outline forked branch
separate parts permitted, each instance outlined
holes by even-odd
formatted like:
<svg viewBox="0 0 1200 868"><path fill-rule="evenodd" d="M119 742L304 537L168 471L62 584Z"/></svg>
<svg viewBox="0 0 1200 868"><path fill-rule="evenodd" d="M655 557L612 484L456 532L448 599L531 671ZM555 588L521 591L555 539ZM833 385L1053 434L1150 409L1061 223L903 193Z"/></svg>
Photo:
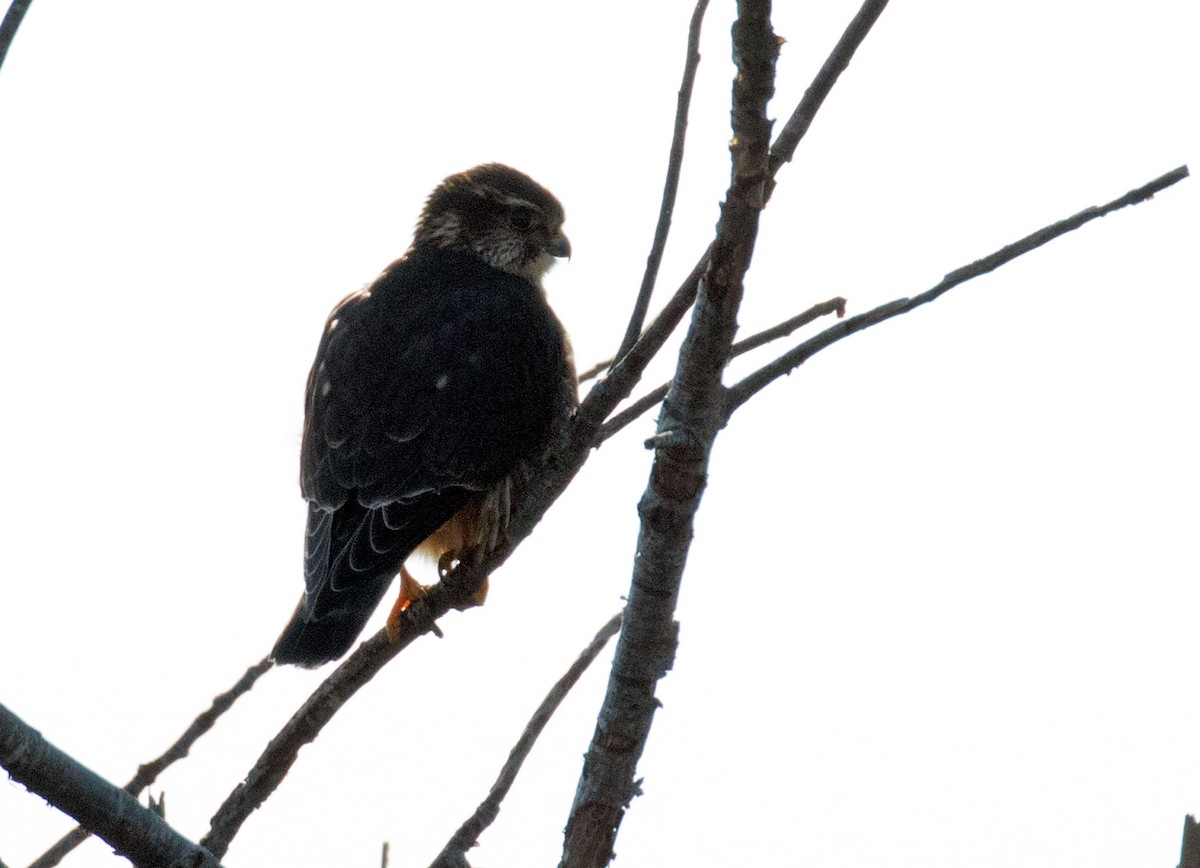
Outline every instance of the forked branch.
<svg viewBox="0 0 1200 868"><path fill-rule="evenodd" d="M487 796L468 820L464 822L429 868L469 868L465 853L476 843L479 836L498 816L501 804L515 781L520 769L547 723L579 679L619 629L622 617L619 612L605 624L564 675L559 679L531 718Z"/></svg>
<svg viewBox="0 0 1200 868"><path fill-rule="evenodd" d="M865 313L845 319L806 341L748 376L727 390L725 405L726 419L750 398L770 383L793 370L817 352L848 336L935 300L953 288L971 279L988 273L1022 255L1113 211L1145 201L1188 176L1188 166L1182 166L1101 206L1090 207L1074 215L1042 228L974 262L950 272L934 287L914 297L894 300Z"/></svg>

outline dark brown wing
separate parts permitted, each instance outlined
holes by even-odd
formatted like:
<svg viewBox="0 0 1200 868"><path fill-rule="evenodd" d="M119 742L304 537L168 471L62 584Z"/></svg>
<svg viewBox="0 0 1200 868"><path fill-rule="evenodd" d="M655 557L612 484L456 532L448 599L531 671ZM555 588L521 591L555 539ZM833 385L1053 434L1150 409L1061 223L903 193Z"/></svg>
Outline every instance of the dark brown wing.
<svg viewBox="0 0 1200 868"><path fill-rule="evenodd" d="M562 330L537 287L467 256L444 251L418 250L391 266L368 290L348 297L332 313L309 378L300 485L310 507L305 558L306 594L274 651L277 661L316 665L344 654L369 618L406 556L475 495L502 480L523 460L543 450L556 424L571 409L573 376Z"/></svg>

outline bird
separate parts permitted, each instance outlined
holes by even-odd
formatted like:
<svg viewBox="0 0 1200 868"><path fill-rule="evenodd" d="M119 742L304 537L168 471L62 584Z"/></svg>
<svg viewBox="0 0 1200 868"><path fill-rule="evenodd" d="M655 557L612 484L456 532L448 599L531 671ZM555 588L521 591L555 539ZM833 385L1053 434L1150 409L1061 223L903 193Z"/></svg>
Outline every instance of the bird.
<svg viewBox="0 0 1200 868"><path fill-rule="evenodd" d="M564 429L579 401L571 346L565 330L547 302L542 278L557 259L570 257L563 206L548 190L514 168L491 162L448 177L432 191L422 208L409 249L368 285L343 299L329 315L307 380L300 466L300 490L308 506L304 559L305 591L271 652L275 662L313 668L343 656L370 619L398 573L401 592L385 625L393 641L400 630L402 611L425 591L405 565L413 554L432 557L442 575L457 563L480 561L504 538L514 492Z"/></svg>

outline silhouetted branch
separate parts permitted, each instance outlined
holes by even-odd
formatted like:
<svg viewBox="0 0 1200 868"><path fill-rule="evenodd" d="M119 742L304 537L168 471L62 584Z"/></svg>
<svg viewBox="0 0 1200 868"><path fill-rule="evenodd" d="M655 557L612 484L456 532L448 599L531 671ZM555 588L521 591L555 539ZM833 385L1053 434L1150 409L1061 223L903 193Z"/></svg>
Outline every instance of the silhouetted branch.
<svg viewBox="0 0 1200 868"><path fill-rule="evenodd" d="M502 803L527 757L547 723L570 691L620 627L622 617L619 612L605 624L564 675L559 679L531 718L486 798L468 820L464 822L429 868L470 868L464 854L476 843L479 836L497 817Z"/></svg>
<svg viewBox="0 0 1200 868"><path fill-rule="evenodd" d="M833 313L844 317L846 300L839 297L814 306L808 310L777 325L759 332L733 344L730 354L731 359L767 343L789 335L819 317ZM668 393L670 381L654 389L605 422L601 427L596 439L597 446L614 435L648 410L660 403Z"/></svg>
<svg viewBox="0 0 1200 868"><path fill-rule="evenodd" d="M813 80L782 130L771 146L768 159L768 178L763 189L763 203L769 200L777 183L775 178L783 164L790 161L796 149L831 90L887 4L887 0L866 0L850 23ZM599 418L591 417L587 423L598 428L613 408L629 395L638 378L622 370L627 365L639 373L662 346L694 301L700 278L707 267L711 246L701 257L667 304L629 352L632 359L622 355L607 377L593 389L597 406L611 405ZM582 382L600 373L589 368L580 378ZM601 370L611 364L611 360L595 366Z"/></svg>
<svg viewBox="0 0 1200 868"><path fill-rule="evenodd" d="M32 0L13 0L0 23L0 68L2 66L10 46Z"/></svg>
<svg viewBox="0 0 1200 868"><path fill-rule="evenodd" d="M641 333L665 249L678 188L684 152L688 115L696 73L700 62L699 45L702 23L709 0L698 0L693 12L688 33L687 58L678 97L673 135L658 221L642 282L625 335L614 358L619 359L634 345Z"/></svg>
<svg viewBox="0 0 1200 868"><path fill-rule="evenodd" d="M1070 217L1047 226L983 258L949 273L940 283L920 295L894 300L865 313L844 320L804 342L729 388L726 395L726 418L765 386L794 369L816 353L845 337L935 300L951 289L973 278L987 273L1091 221L1124 207L1142 202L1188 176L1188 167L1182 166L1102 206L1088 208Z"/></svg>
<svg viewBox="0 0 1200 868"><path fill-rule="evenodd" d="M721 425L721 374L729 356L747 268L755 244L766 178L770 128L765 109L773 92L774 69L780 43L770 28L770 0L740 0L733 30L733 53L738 72L733 87L732 175L708 266L698 291L693 317L658 425L658 446L649 483L639 505L641 528L624 621L605 696L565 830L561 868L602 868L612 859L615 839L626 806L638 790L634 778L657 705L655 685L672 666L677 638L674 611L712 444Z"/></svg>
<svg viewBox="0 0 1200 868"><path fill-rule="evenodd" d="M219 868L218 859L179 834L154 812L139 803L135 797L105 780L45 740L40 734L5 707L0 704L0 763L13 779L72 817L108 843L120 854L140 866L189 866L193 868Z"/></svg>
<svg viewBox="0 0 1200 868"><path fill-rule="evenodd" d="M407 617L404 630L395 644L389 643L386 631L381 630L361 644L309 697L268 745L253 768L221 806L210 822L210 830L200 844L219 858L223 858L233 838L249 815L263 803L282 781L294 762L301 747L311 742L342 705L380 669L424 632L428 632L433 626L432 617L418 628L412 617ZM450 607L448 603L434 618L446 613ZM434 596L442 585L436 585L429 595Z"/></svg>
<svg viewBox="0 0 1200 868"><path fill-rule="evenodd" d="M136 797L173 763L187 756L194 743L212 728L218 718L231 708L238 698L250 690L261 675L271 668L272 664L268 657L249 668L230 690L215 697L209 709L199 715L182 735L158 758L140 766L136 774L124 787L125 791ZM91 833L81 825L69 832L31 864L27 868L50 868L59 864L63 858L87 839Z"/></svg>
<svg viewBox="0 0 1200 868"><path fill-rule="evenodd" d="M849 24L770 149L768 160L769 178L765 185L764 198L769 199L776 185L775 177L782 164L790 161L800 141L806 133L828 94L887 5L887 0L866 0Z"/></svg>
<svg viewBox="0 0 1200 868"><path fill-rule="evenodd" d="M597 363L577 375L577 382L581 384L595 378L605 371L613 362L614 358L608 358Z"/></svg>

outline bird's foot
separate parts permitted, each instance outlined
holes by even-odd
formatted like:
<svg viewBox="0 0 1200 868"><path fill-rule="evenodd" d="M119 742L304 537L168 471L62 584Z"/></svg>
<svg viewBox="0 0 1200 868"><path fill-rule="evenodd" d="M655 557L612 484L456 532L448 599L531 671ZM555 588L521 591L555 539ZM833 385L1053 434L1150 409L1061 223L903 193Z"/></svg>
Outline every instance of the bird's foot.
<svg viewBox="0 0 1200 868"><path fill-rule="evenodd" d="M439 577L443 579L456 567L465 562L470 562L475 558L476 551L472 550L463 555L457 552L446 552L439 558L438 565ZM455 607L462 611L477 606L483 606L488 593L489 583L488 577L484 577L480 587L472 594L469 603Z"/></svg>
<svg viewBox="0 0 1200 868"><path fill-rule="evenodd" d="M421 599L427 595L431 586L422 585L416 580L403 564L400 571L400 591L397 599L386 622L386 629L390 642L396 642L401 634L403 613L417 600Z"/></svg>

